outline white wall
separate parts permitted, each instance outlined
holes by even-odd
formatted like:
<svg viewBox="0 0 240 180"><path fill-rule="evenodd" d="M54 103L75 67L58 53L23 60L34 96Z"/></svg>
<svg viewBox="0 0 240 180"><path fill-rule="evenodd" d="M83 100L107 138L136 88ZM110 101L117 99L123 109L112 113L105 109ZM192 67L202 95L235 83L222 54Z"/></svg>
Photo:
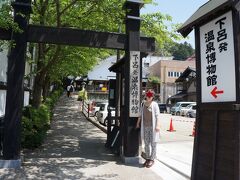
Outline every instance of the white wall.
<svg viewBox="0 0 240 180"><path fill-rule="evenodd" d="M5 50L0 52L0 81L6 83L7 81L7 61L8 63L7 55L7 51ZM3 117L5 113L6 97L6 90L1 90L0 88L0 118L2 115Z"/></svg>
<svg viewBox="0 0 240 180"><path fill-rule="evenodd" d="M150 55L144 58L142 58L142 63L144 64L145 63L149 63L149 67L153 65L161 60L171 60L173 59L172 55L171 57L155 56L152 56Z"/></svg>
<svg viewBox="0 0 240 180"><path fill-rule="evenodd" d="M8 63L7 59L8 61L7 56L7 52L5 49L4 51L0 52L0 81L5 82L7 81L7 73L6 75L7 71L7 61Z"/></svg>
<svg viewBox="0 0 240 180"><path fill-rule="evenodd" d="M6 83L7 81L7 64L8 60L7 55L7 51L5 50L0 52L0 81ZM6 94L7 94L5 89L0 89L0 117L5 115L6 99ZM24 106L25 106L29 105L29 101L30 95L29 91L25 91L24 94ZM26 73L29 73L29 65L26 65Z"/></svg>
<svg viewBox="0 0 240 180"><path fill-rule="evenodd" d="M24 106L30 105L29 104L30 95L29 91L25 91L24 94Z"/></svg>
<svg viewBox="0 0 240 180"><path fill-rule="evenodd" d="M0 117L3 116L4 116L5 112L6 98L6 90L0 90Z"/></svg>
<svg viewBox="0 0 240 180"><path fill-rule="evenodd" d="M6 90L0 90L0 117L5 115L6 99ZM24 106L25 106L29 105L29 101L30 95L29 91L25 91L24 94Z"/></svg>

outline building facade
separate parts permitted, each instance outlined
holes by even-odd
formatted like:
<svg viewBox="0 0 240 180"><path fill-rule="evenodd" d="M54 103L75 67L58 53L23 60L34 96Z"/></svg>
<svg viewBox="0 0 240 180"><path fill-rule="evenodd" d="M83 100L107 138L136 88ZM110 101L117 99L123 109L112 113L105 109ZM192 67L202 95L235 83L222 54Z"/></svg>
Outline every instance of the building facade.
<svg viewBox="0 0 240 180"><path fill-rule="evenodd" d="M177 92L177 87L175 82L182 74L184 70L188 67L194 68L195 70L195 58L193 57L184 61L172 60L161 60L149 67L149 72L151 76L155 76L160 78L161 81L160 86L160 92L157 92L161 94L160 95L159 99L161 103L166 103L167 99L173 95L175 95Z"/></svg>

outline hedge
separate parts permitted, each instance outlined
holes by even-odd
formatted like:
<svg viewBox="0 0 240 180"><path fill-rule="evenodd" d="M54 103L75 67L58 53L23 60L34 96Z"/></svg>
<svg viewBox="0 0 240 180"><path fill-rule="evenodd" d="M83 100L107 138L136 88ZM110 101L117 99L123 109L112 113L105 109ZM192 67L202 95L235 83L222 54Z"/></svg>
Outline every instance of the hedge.
<svg viewBox="0 0 240 180"><path fill-rule="evenodd" d="M52 116L52 112L54 105L59 98L62 92L62 88L61 90L58 90L54 91L38 109L35 108L30 105L23 108L22 125L21 144L23 148L27 148L32 149L39 147L43 142L46 135L47 131L50 127L50 121Z"/></svg>

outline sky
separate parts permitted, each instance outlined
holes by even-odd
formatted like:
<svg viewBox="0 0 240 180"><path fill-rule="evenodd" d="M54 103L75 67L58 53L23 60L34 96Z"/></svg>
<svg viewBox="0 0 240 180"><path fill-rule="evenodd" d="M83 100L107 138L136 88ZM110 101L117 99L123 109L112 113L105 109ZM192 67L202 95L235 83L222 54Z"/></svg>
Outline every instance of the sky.
<svg viewBox="0 0 240 180"><path fill-rule="evenodd" d="M172 23L183 23L200 7L208 1L209 0L153 0L158 4L157 6L153 5L145 5L144 8L141 9L141 14L151 13L155 12L159 12L159 11L163 14L167 14L171 16L172 18ZM191 44L194 49L195 47L195 42L194 35L194 31L192 31L188 37L190 38L186 39L185 39L180 42L182 42L186 41Z"/></svg>

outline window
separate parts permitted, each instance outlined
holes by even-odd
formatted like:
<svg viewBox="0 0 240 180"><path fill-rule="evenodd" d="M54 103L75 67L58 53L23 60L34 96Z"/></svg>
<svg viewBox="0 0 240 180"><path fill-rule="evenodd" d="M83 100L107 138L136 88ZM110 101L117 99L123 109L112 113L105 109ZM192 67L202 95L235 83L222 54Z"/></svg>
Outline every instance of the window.
<svg viewBox="0 0 240 180"><path fill-rule="evenodd" d="M168 71L168 77L180 77L182 73L183 72L177 72L173 71L175 72Z"/></svg>
<svg viewBox="0 0 240 180"><path fill-rule="evenodd" d="M149 63L144 63L144 67L149 67Z"/></svg>

